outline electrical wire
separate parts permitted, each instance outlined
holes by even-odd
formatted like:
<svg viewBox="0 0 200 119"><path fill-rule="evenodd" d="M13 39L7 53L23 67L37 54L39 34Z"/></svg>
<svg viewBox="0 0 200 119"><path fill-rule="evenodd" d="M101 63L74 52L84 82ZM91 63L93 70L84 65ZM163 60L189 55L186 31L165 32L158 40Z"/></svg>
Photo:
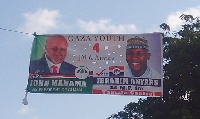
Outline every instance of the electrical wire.
<svg viewBox="0 0 200 119"><path fill-rule="evenodd" d="M29 35L34 35L36 33L33 34L25 32L14 30L4 28L0 27L0 30L2 30L6 31L19 33Z"/></svg>

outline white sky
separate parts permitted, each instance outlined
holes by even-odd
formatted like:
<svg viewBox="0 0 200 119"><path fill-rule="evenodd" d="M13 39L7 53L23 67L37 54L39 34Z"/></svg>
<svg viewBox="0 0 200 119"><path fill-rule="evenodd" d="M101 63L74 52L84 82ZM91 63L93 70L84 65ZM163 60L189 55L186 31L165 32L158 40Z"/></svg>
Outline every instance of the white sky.
<svg viewBox="0 0 200 119"><path fill-rule="evenodd" d="M172 31L179 30L182 22L179 17L182 14L189 14L194 15L194 17L200 16L200 4L199 0L193 0L188 2L188 0L165 1L159 0L125 0L86 0L78 1L74 0L60 1L56 1L44 0L40 1L30 0L16 0L12 1L6 0L0 0L0 27L8 29L21 31L29 33L45 34L56 33L67 34L74 33L72 34L95 33L136 33L163 32L158 26L164 22L169 24ZM29 103L27 107L22 104L22 99L24 98L25 90L27 84L29 61L32 42L34 38L32 35L27 35L8 31L0 29L0 36L1 40L0 51L0 72L1 76L0 83L1 84L0 89L1 90L0 97L0 114L2 119L84 119L104 119L117 112L123 110L124 106L130 102L136 102L138 97L130 96L97 95L63 94L28 94L28 99Z"/></svg>

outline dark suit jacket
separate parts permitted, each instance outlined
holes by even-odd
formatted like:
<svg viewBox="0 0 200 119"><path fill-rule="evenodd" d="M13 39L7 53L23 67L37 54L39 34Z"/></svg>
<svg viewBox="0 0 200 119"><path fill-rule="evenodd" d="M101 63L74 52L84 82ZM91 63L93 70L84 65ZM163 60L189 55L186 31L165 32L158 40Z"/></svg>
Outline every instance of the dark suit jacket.
<svg viewBox="0 0 200 119"><path fill-rule="evenodd" d="M35 73L38 69L39 71L39 73L37 74L44 75L51 74L50 70L46 61L45 55L42 55L44 56L40 59L36 60L31 60L30 63L29 69L29 73ZM75 74L75 69L77 68L73 65L63 61L61 64L59 74L64 74L66 75Z"/></svg>

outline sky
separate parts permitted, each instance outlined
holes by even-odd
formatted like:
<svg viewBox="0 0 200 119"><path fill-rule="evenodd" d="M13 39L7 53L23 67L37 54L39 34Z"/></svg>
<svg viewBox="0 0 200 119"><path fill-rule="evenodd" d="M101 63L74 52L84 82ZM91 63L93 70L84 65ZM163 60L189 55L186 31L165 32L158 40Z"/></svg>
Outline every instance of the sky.
<svg viewBox="0 0 200 119"><path fill-rule="evenodd" d="M117 112L123 110L125 105L131 102L137 102L139 97L133 96L124 96L92 94L36 94L28 93L28 105L23 105L22 100L25 95L25 90L28 79L28 71L32 42L34 38L33 33L42 34L94 34L125 33L129 34L142 33L163 32L159 27L160 24L165 23L169 24L172 31L180 30L182 22L179 17L182 14L189 14L195 17L200 16L200 4L199 0L170 0L166 1L160 0L65 0L61 1L47 0L38 1L32 0L16 0L12 1L8 0L0 0L0 38L1 42L0 49L0 78L0 114L2 119L71 119L104 119Z"/></svg>

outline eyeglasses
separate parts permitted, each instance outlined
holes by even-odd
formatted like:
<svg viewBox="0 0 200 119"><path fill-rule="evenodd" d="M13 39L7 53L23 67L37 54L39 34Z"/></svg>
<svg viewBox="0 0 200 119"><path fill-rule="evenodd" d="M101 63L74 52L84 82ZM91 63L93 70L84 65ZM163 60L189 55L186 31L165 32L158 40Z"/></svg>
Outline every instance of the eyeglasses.
<svg viewBox="0 0 200 119"><path fill-rule="evenodd" d="M50 48L53 52L62 51L60 52L65 52L67 50L64 48L59 48L55 47L54 48Z"/></svg>

